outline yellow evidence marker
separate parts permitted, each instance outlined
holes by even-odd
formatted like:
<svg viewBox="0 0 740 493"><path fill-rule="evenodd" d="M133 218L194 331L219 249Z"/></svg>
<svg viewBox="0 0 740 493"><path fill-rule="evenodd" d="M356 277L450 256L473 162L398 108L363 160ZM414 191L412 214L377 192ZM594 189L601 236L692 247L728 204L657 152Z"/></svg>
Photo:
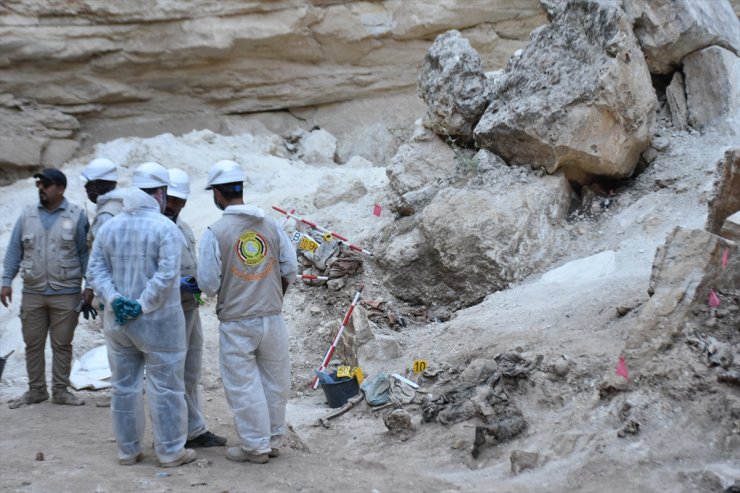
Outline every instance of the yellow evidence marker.
<svg viewBox="0 0 740 493"><path fill-rule="evenodd" d="M315 252L318 249L319 245L316 241L305 235L302 235L299 242L298 247L299 249L304 250L311 252Z"/></svg>
<svg viewBox="0 0 740 493"><path fill-rule="evenodd" d="M421 373L427 368L428 364L426 360L419 359L415 359L413 363L413 371L418 374Z"/></svg>

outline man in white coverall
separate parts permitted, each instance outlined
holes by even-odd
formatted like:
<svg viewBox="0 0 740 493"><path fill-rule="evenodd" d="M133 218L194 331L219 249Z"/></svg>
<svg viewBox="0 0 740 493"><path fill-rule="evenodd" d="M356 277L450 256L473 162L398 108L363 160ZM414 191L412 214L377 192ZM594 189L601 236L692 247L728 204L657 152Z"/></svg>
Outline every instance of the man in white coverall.
<svg viewBox="0 0 740 493"><path fill-rule="evenodd" d="M87 244L90 251L97 232L106 221L122 211L123 205L123 190L116 190L118 178L118 166L107 158L97 158L88 163L79 177L83 181L88 199L97 206L87 236ZM91 314L94 319L98 312L93 306L94 292L90 289L85 289L82 294L84 305L80 308L87 320Z"/></svg>
<svg viewBox="0 0 740 493"><path fill-rule="evenodd" d="M98 231L105 222L121 212L123 205L123 191L116 189L118 178L118 166L110 160L105 158L97 158L88 163L79 177L83 181L88 199L97 206L88 234L88 246L90 249Z"/></svg>
<svg viewBox="0 0 740 493"><path fill-rule="evenodd" d="M186 352L185 323L180 300L180 262L182 237L177 226L163 215L169 178L167 170L157 163L144 163L134 170L131 189L126 190L123 211L105 223L98 232L88 267L87 280L105 304L104 329L112 375L111 409L120 465L133 465L141 460L145 426L143 379L146 370L147 389L146 393L153 430L155 452L161 467L173 467L193 461L196 456L195 451L184 448L187 434L187 406L185 401L183 375Z"/></svg>
<svg viewBox="0 0 740 493"><path fill-rule="evenodd" d="M200 288L208 295L218 294L216 312L220 322L220 369L227 400L234 414L235 427L241 443L227 450L227 459L262 464L277 456L286 431L285 416L290 387L290 368L287 330L281 313L284 293L297 274L297 260L295 250L288 237L278 224L257 207L243 204L244 173L237 162L225 160L215 163L208 172L207 189L212 189L215 205L224 212L222 218L207 229L201 240L197 276Z"/></svg>
<svg viewBox="0 0 740 493"><path fill-rule="evenodd" d="M164 214L176 223L183 237L181 254L180 291L183 311L185 316L187 353L184 370L185 394L188 416L188 431L186 448L224 446L228 439L208 432L201 407L199 386L202 366L203 333L196 296L200 293L196 279L196 242L192 229L179 215L185 205L190 192L190 186L188 174L180 169L172 168L168 170L170 184L167 190L167 199Z"/></svg>

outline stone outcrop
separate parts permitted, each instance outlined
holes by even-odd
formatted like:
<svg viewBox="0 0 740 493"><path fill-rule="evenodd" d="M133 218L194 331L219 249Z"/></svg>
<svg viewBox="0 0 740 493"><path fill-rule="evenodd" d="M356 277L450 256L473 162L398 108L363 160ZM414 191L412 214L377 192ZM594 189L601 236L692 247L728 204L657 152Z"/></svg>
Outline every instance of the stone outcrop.
<svg viewBox="0 0 740 493"><path fill-rule="evenodd" d="M694 0L624 0L625 9L634 21L634 31L640 42L651 72L660 74L671 73L677 68L683 58L693 52L712 46L720 46L740 55L740 23L729 0L698 1Z"/></svg>
<svg viewBox="0 0 740 493"><path fill-rule="evenodd" d="M692 307L706 307L709 289L719 292L736 289L740 280L740 263L737 245L707 231L686 229L677 227L667 239L665 244L657 250L649 287L650 299L642 308L634 326L630 331L625 348L625 357L631 372L637 375L662 374L660 355L673 346L680 336L689 316ZM722 260L727 250L729 261L725 267Z"/></svg>
<svg viewBox="0 0 740 493"><path fill-rule="evenodd" d="M683 68L685 76L688 112L688 121L694 127L699 128L707 124L726 125L737 130L740 126L740 58L726 49L717 46L713 46L692 53L683 59ZM729 121L725 122L721 121L725 117L729 117Z"/></svg>
<svg viewBox="0 0 740 493"><path fill-rule="evenodd" d="M6 94L0 96L0 158L0 163L3 167L3 175L15 175L14 167L34 167L50 166L57 167L72 157L79 146L79 122L74 116L60 111L49 105L41 105L16 99Z"/></svg>
<svg viewBox="0 0 740 493"><path fill-rule="evenodd" d="M458 308L475 304L486 296L540 269L558 255L552 249L564 233L562 227L572 198L569 184L562 174L539 178L522 168L510 167L485 151L471 158L471 167L480 159L482 165L465 180L465 167L458 166L452 176L436 180L438 189L426 205L414 214L393 223L381 235L380 247L375 250L376 264L382 273L384 285L397 297L414 303L437 304ZM416 186L422 191L425 187L419 182ZM416 172L423 178L423 169Z"/></svg>
<svg viewBox="0 0 740 493"><path fill-rule="evenodd" d="M453 30L438 36L425 56L419 79L419 94L426 104L428 108L424 118L424 124L438 135L457 138L466 143L472 141L474 128L487 106L487 82L479 55L471 46L467 39L463 38L459 31Z"/></svg>
<svg viewBox="0 0 740 493"><path fill-rule="evenodd" d="M197 128L226 132L236 117L257 112L301 108L414 91L419 68L431 39L450 28L465 33L488 62L487 71L501 67L512 52L525 45L530 30L546 21L537 0L524 0L513 5L507 0L457 0L438 4L420 0L389 1L281 0L177 2L172 0L111 2L99 0L60 2L52 0L11 0L0 2L0 91L27 107L47 107L79 120L80 132L71 138L78 143L87 135L86 145L123 136L147 137L166 132L181 134ZM49 136L17 111L3 115L4 123L13 128L13 135L30 135L20 156L5 159L15 165L42 164L37 140L66 138ZM74 146L48 142L45 148L60 156ZM359 123L349 123L347 132L360 141ZM15 151L2 143L0 155L13 156ZM316 123L293 120L291 124L304 123L306 131ZM339 151L346 160L354 153L346 148ZM410 125L419 114L413 114L402 123ZM333 128L327 129L341 140L342 135Z"/></svg>
<svg viewBox="0 0 740 493"><path fill-rule="evenodd" d="M714 194L709 203L709 209L706 229L712 233L719 234L724 222L727 218L740 211L740 148L726 150L723 160L719 164L719 179L716 185Z"/></svg>
<svg viewBox="0 0 740 493"><path fill-rule="evenodd" d="M497 154L511 164L523 165L545 169L549 174L562 169L570 180L586 184L595 176L623 178L631 175L642 152L649 144L654 124L657 101L647 66L627 18L621 9L612 4L592 1L572 1L553 7L551 23L536 30L530 43L520 56L512 58L504 74L494 82L489 106L475 129L476 144Z"/></svg>

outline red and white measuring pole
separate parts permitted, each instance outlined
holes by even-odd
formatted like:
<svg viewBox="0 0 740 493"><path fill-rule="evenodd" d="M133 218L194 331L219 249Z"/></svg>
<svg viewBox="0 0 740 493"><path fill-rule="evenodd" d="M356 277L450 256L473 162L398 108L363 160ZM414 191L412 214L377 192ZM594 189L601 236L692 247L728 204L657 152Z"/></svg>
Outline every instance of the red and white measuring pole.
<svg viewBox="0 0 740 493"><path fill-rule="evenodd" d="M305 280L329 280L329 276L320 276L304 274L303 274L296 276L298 277Z"/></svg>
<svg viewBox="0 0 740 493"><path fill-rule="evenodd" d="M344 330L349 321L354 309L358 302L362 291L364 288L364 282L358 288L351 305L345 316L339 329L318 371L324 371L327 367L336 349L336 347L340 340ZM318 376L315 375L310 385L313 389L317 389L319 385Z"/></svg>
<svg viewBox="0 0 740 493"><path fill-rule="evenodd" d="M273 209L283 214L287 217L292 218L317 230L338 240L353 250L373 256L373 253L361 247L351 244L347 238L337 233L324 228L313 222L293 214L294 210L289 212L278 207L272 206Z"/></svg>

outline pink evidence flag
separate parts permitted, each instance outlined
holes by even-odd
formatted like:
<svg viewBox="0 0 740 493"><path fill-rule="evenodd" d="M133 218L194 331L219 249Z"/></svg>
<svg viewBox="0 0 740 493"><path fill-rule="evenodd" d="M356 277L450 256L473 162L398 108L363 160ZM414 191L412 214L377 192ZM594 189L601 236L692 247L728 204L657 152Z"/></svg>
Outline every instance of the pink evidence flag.
<svg viewBox="0 0 740 493"><path fill-rule="evenodd" d="M626 379L629 379L629 375L627 367L625 361L624 356L620 356L619 359L616 369L616 374L621 376Z"/></svg>
<svg viewBox="0 0 740 493"><path fill-rule="evenodd" d="M373 215L379 217L381 216L381 208L380 204L375 203L373 209Z"/></svg>
<svg viewBox="0 0 740 493"><path fill-rule="evenodd" d="M728 264L729 254L729 248L726 247L724 250L722 258L722 266L723 270L725 270Z"/></svg>
<svg viewBox="0 0 740 493"><path fill-rule="evenodd" d="M721 302L719 298L713 289L709 289L708 302L710 306L710 307L715 308L719 307Z"/></svg>

